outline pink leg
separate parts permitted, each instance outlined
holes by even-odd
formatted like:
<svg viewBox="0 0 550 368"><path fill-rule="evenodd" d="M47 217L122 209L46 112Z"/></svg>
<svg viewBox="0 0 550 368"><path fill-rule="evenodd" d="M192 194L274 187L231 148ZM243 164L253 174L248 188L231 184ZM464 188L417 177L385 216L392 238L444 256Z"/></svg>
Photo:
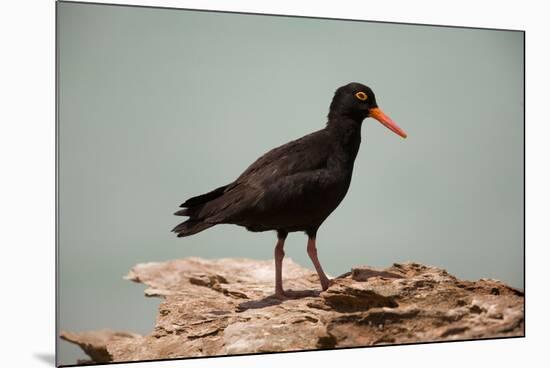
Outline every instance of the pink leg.
<svg viewBox="0 0 550 368"><path fill-rule="evenodd" d="M283 232L278 232L278 240L276 245L274 254L275 256L275 296L280 299L295 298L299 298L311 296L315 296L315 292L311 290L284 290L283 286L282 277L282 264L285 253L284 252L284 244L287 234Z"/></svg>
<svg viewBox="0 0 550 368"><path fill-rule="evenodd" d="M285 238L279 238L276 245L274 254L275 258L275 292L276 296L281 297L286 296L282 285L282 262L285 254L284 250L284 246Z"/></svg>
<svg viewBox="0 0 550 368"><path fill-rule="evenodd" d="M316 243L316 239L312 237L309 237L307 247L307 252L314 265L320 279L323 291L328 289L330 282L329 278L326 276L318 259L317 252Z"/></svg>

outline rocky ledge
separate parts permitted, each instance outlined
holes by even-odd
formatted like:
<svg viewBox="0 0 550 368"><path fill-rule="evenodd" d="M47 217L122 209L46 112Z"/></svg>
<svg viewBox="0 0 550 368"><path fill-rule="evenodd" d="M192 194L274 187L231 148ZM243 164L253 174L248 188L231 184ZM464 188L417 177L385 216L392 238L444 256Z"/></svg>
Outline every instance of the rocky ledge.
<svg viewBox="0 0 550 368"><path fill-rule="evenodd" d="M159 307L155 328L148 337L132 333L102 330L77 333L61 331L61 338L79 345L90 357L93 363L268 352L288 351L420 342L518 336L524 336L524 293L497 280L483 279L476 281L460 280L439 268L413 263L396 264L383 270L360 266L335 279L328 290L297 299L278 300L273 294L274 262L245 259L230 259L208 260L195 257L166 262L137 264L125 278L148 285L144 295L163 297ZM318 276L313 272L285 258L283 277L285 288L295 290L315 290L319 288Z"/></svg>

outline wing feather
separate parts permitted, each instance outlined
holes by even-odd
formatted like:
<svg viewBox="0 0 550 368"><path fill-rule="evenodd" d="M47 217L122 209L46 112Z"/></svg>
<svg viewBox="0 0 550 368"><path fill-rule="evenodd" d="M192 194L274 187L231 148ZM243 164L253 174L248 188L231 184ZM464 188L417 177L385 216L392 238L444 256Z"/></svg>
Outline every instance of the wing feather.
<svg viewBox="0 0 550 368"><path fill-rule="evenodd" d="M254 222L258 216L270 216L277 219L278 214L286 213L280 209L295 207L301 201L309 202L313 198L307 198L315 195L321 191L323 182L327 177L327 163L330 147L330 142L325 132L321 130L271 150L259 158L252 164L232 183L225 188L223 195L205 204L197 215L202 221L210 223L224 223L222 222L249 224Z"/></svg>

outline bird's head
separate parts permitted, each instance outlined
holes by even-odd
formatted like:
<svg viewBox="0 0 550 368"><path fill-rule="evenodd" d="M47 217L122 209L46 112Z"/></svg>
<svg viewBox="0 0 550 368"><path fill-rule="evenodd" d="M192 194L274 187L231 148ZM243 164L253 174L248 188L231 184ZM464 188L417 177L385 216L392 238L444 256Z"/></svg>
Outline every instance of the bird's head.
<svg viewBox="0 0 550 368"><path fill-rule="evenodd" d="M353 82L341 87L337 89L330 106L329 116L329 120L344 118L350 118L361 123L366 117L371 117L377 120L389 129L404 138L408 135L390 118L378 107L374 93L369 87L362 84Z"/></svg>

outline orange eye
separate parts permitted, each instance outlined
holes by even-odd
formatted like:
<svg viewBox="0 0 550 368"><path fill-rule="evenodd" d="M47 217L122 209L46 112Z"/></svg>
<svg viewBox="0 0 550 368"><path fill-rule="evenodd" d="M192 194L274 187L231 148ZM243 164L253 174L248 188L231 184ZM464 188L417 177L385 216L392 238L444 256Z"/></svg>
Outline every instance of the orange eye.
<svg viewBox="0 0 550 368"><path fill-rule="evenodd" d="M355 94L356 98L362 101L366 101L368 97L365 92L359 92Z"/></svg>

